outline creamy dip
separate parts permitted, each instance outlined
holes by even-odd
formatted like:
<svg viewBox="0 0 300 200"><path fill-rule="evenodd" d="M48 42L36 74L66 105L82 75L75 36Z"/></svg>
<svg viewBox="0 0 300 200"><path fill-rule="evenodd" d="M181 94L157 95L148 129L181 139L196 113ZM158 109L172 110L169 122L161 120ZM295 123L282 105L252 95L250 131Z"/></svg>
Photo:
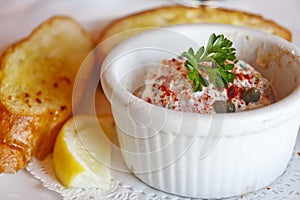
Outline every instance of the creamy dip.
<svg viewBox="0 0 300 200"><path fill-rule="evenodd" d="M228 87L226 88L217 89L213 84L209 82L209 79L205 72L200 72L203 77L208 80L209 85L200 91L194 92L193 89L193 82L186 76L189 72L187 68L184 65L184 60L176 59L170 60L163 60L162 65L158 68L154 68L148 69L145 78L145 85L142 90L134 94L142 99L155 105L179 111L203 113L230 112L235 112L258 108L269 105L275 101L275 96L269 81L261 75L261 74L248 64L240 60L235 65L231 72L235 73L236 77L232 83L228 83Z"/></svg>

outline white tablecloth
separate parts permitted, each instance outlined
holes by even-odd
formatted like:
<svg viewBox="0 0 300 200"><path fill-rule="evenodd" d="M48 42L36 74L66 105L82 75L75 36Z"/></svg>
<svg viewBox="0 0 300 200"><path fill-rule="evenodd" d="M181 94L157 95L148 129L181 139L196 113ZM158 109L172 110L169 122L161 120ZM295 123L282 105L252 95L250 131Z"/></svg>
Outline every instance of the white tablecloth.
<svg viewBox="0 0 300 200"><path fill-rule="evenodd" d="M37 25L42 21L53 15L70 15L80 22L96 36L103 27L109 22L114 19L137 11L162 5L174 4L177 1L167 0L111 0L107 1L103 0L24 0L12 0L8 1L4 0L0 0L0 52L8 45L25 36ZM300 47L300 22L300 0L223 0L218 4L224 7L232 8L259 14L266 18L271 19L288 28L293 31L294 35L298 33L299 37L294 37L294 42ZM0 174L0 199L4 200L29 199L41 199L46 200L61 199L60 195L43 188L40 182L34 178L24 169L13 175Z"/></svg>

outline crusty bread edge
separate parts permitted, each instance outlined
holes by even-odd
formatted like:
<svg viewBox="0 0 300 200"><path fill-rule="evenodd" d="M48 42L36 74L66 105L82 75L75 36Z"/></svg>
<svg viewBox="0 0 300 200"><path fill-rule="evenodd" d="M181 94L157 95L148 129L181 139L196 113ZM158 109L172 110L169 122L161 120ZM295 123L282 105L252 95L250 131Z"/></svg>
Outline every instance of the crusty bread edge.
<svg viewBox="0 0 300 200"><path fill-rule="evenodd" d="M89 38L90 42L94 45L92 46L95 47L96 43L93 38L91 34L90 34L82 28L82 27L77 21L73 19L69 16L60 15L56 15L54 16L53 16L48 19L46 19L43 21L37 26L27 35L11 44L11 45L0 54L0 70L2 70L3 66L3 58L5 58L7 53L8 54L16 50L15 49L15 48L22 43L23 43L30 40L41 27L46 26L47 26L52 23L58 19L62 19L69 20L73 22L75 22L76 25L85 36Z"/></svg>
<svg viewBox="0 0 300 200"><path fill-rule="evenodd" d="M210 9L215 9L219 11L220 12L225 12L231 15L238 14L254 19L261 21L278 29L284 32L284 35L278 35L288 41L292 42L292 33L286 28L282 26L276 22L272 20L264 18L262 15L260 15L248 12L235 10L230 9L226 8L217 7L217 8L206 6L201 6L196 8L194 7L185 7L178 5L174 5L176 6L167 6L146 10L132 14L117 19L113 21L105 27L98 37L97 42L98 44L102 42L108 38L112 36L111 31L114 27L118 26L118 25L126 20L131 20L129 19L133 18L154 12L159 12L163 10L167 11L166 12L174 10L181 10L182 12L190 10L194 10L205 11L205 12Z"/></svg>
<svg viewBox="0 0 300 200"><path fill-rule="evenodd" d="M41 140L47 130L40 130L42 136L39 141L35 141L37 142L34 147L29 147L26 143L22 144L18 143L17 146L11 143L11 141L8 142L4 139L0 139L1 156L0 157L0 173L14 173L21 169L26 167L31 160L33 156L43 159L51 152L42 153L42 154L37 151L42 144ZM95 42L91 34L84 30L80 24L75 20L68 16L53 16L43 21L37 26L26 36L15 42L8 47L1 53L0 60L0 70L2 70L4 66L6 55L14 52L18 46L30 40L35 34L40 29L45 26L49 26L49 24L53 23L59 19L70 20L73 24L77 26L82 33L90 42L91 46L91 51L95 46ZM32 134L36 134L36 130L40 128L35 126L36 121L45 121L43 116L39 115L26 115L18 113L13 113L10 111L0 102L0 110L4 110L7 116L1 116L4 117L8 120L13 120L12 123L18 123L18 120L19 119L28 119L28 125L29 130ZM51 139L55 140L58 131L65 121L69 119L72 115L72 109L69 116L52 127L48 134L50 133L52 134ZM18 119L13 121L14 118L18 118ZM7 155L2 155L4 153Z"/></svg>

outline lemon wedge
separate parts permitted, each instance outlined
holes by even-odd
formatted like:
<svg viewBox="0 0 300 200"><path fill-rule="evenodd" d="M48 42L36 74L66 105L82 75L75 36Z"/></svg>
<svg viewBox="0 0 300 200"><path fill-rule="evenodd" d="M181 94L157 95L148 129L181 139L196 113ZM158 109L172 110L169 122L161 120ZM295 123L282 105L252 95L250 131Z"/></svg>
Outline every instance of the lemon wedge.
<svg viewBox="0 0 300 200"><path fill-rule="evenodd" d="M92 116L81 115L83 116L77 116L70 119L64 124L57 137L53 153L53 163L54 171L58 179L65 187L84 188L99 188L105 190L109 189L111 182L109 166L111 153L111 146L109 140L106 135L110 133L104 133L99 122L102 119Z"/></svg>

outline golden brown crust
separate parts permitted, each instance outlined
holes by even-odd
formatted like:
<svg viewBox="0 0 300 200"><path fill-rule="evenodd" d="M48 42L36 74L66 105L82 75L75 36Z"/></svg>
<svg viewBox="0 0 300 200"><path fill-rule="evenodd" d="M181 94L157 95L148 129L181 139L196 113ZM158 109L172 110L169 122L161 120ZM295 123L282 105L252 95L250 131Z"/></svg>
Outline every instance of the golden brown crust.
<svg viewBox="0 0 300 200"><path fill-rule="evenodd" d="M4 172L7 173L13 173L20 169L26 167L29 160L24 154L21 150L14 148L8 145L4 144L0 142L0 155L1 153L0 162L0 173Z"/></svg>
<svg viewBox="0 0 300 200"><path fill-rule="evenodd" d="M51 153L52 153L56 139L58 133L61 128L65 122L66 121L67 121L69 117L67 117L60 122L51 124L52 127L49 127L49 131L48 131L44 133L38 146L37 153L36 151L35 155L39 160L43 160L45 158Z"/></svg>
<svg viewBox="0 0 300 200"><path fill-rule="evenodd" d="M58 132L63 123L72 115L72 98L73 86L77 72L80 67L82 62L94 46L94 42L89 34L83 31L80 25L70 18L66 17L55 16L47 20L35 29L28 37L13 45L8 49L4 53L0 59L0 168L0 172L13 173L27 166L33 156L43 159L51 152ZM78 90L83 90L83 88L78 88ZM87 69L85 72L90 73Z"/></svg>
<svg viewBox="0 0 300 200"><path fill-rule="evenodd" d="M273 21L263 18L262 16L245 12L222 8L218 8L205 6L201 6L197 8L178 6L166 6L168 7L155 8L137 13L118 19L109 24L101 33L98 42L100 43L117 34L123 32L138 28L153 27L162 27L179 24L198 23L218 23L227 24L250 27L262 30L279 36L289 41L292 41L292 35L290 31ZM135 31L131 31L114 38L114 40L104 51L106 53L116 44L129 37L144 30L140 29Z"/></svg>
<svg viewBox="0 0 300 200"><path fill-rule="evenodd" d="M11 113L0 103L0 140L0 173L4 172L8 173L12 173L21 168L24 168L31 159L32 155L36 152L36 145L39 141L39 137L35 137L40 126L42 127L44 125L39 121L43 121L37 116L26 116L16 115Z"/></svg>

